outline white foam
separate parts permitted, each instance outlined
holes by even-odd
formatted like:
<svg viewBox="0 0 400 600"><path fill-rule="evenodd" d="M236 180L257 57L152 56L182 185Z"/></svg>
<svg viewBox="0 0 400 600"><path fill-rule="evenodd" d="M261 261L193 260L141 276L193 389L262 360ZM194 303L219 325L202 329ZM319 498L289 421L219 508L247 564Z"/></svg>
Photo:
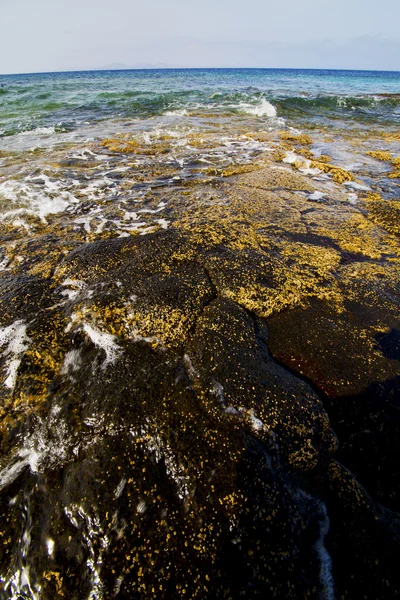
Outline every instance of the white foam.
<svg viewBox="0 0 400 600"><path fill-rule="evenodd" d="M212 390L217 397L221 404L224 406L226 405L226 402L224 394L224 390L223 386L219 382L215 381L213 383L213 388Z"/></svg>
<svg viewBox="0 0 400 600"><path fill-rule="evenodd" d="M322 517L320 521L320 535L315 544L315 548L320 560L320 580L323 592L322 600L335 600L334 586L334 582L332 574L332 562L329 554L325 546L325 538L329 531L330 523L326 507L324 503L320 502L320 506L322 511Z"/></svg>
<svg viewBox="0 0 400 600"><path fill-rule="evenodd" d="M289 152L288 151L282 161L283 162L289 164L293 164L297 161L301 159L301 157L294 152L292 151Z"/></svg>
<svg viewBox="0 0 400 600"><path fill-rule="evenodd" d="M371 191L371 188L365 185L359 184L353 181L343 182L344 187L345 186L351 188L355 190L362 191Z"/></svg>
<svg viewBox="0 0 400 600"><path fill-rule="evenodd" d="M18 135L25 136L48 136L52 135L56 133L56 131L54 127L39 127L32 130L22 132Z"/></svg>
<svg viewBox="0 0 400 600"><path fill-rule="evenodd" d="M163 229L168 229L170 222L164 219L159 219L158 218L157 223Z"/></svg>
<svg viewBox="0 0 400 600"><path fill-rule="evenodd" d="M91 222L92 218L90 217L82 217L74 220L75 223L79 225L83 224L82 225L84 226L84 230L88 233L91 233Z"/></svg>
<svg viewBox="0 0 400 600"><path fill-rule="evenodd" d="M165 204L163 203L161 203L162 205L159 204L157 209L141 209L137 212L143 213L154 214L156 214L160 212L165 208Z"/></svg>
<svg viewBox="0 0 400 600"><path fill-rule="evenodd" d="M357 204L358 197L356 193L349 193L347 197L349 203L354 206L355 205Z"/></svg>
<svg viewBox="0 0 400 600"><path fill-rule="evenodd" d="M309 195L308 196L308 200L313 200L318 201L323 199L324 197L325 199L325 193L319 191L315 191L315 192Z"/></svg>
<svg viewBox="0 0 400 600"><path fill-rule="evenodd" d="M103 368L110 364L114 364L121 354L121 350L116 341L118 339L113 335L101 331L88 323L84 323L82 329L90 339L95 346L103 350L106 355L106 359L103 364Z"/></svg>
<svg viewBox="0 0 400 600"><path fill-rule="evenodd" d="M132 211L125 211L123 219L124 221L128 221L137 220L140 218L136 212ZM148 212L146 211L138 211L141 212Z"/></svg>
<svg viewBox="0 0 400 600"><path fill-rule="evenodd" d="M8 211L0 215L1 220L8 219L17 214L22 214L26 212L36 215L45 223L47 215L59 213L65 211L68 206L79 201L68 191L61 189L61 185L45 177L40 177L44 182L44 189L39 189L35 186L28 185L28 180L24 182L9 180L0 183L0 196L13 203L19 205L18 212L14 211ZM30 180L35 183L32 179Z"/></svg>
<svg viewBox="0 0 400 600"><path fill-rule="evenodd" d="M78 289L82 289L87 285L81 280L79 280L68 278L60 285L67 286L77 287Z"/></svg>
<svg viewBox="0 0 400 600"><path fill-rule="evenodd" d="M146 512L147 508L146 502L143 500L141 500L137 505L136 509L139 514L142 514Z"/></svg>
<svg viewBox="0 0 400 600"><path fill-rule="evenodd" d="M247 114L251 114L260 117L266 116L270 118L273 118L277 116L277 111L275 107L263 97L257 105L253 106L246 104L240 104L239 109L243 112Z"/></svg>
<svg viewBox="0 0 400 600"><path fill-rule="evenodd" d="M81 354L80 350L72 350L67 352L64 358L64 361L60 373L63 375L67 375L72 372L79 371L81 364Z"/></svg>
<svg viewBox="0 0 400 600"><path fill-rule="evenodd" d="M196 379L199 377L199 373L197 371L193 366L190 356L186 353L185 353L183 357L184 362L187 374L191 380Z"/></svg>
<svg viewBox="0 0 400 600"><path fill-rule="evenodd" d="M253 409L251 409L248 414L250 423L254 431L261 431L265 429L267 429L265 425L260 419L256 417Z"/></svg>
<svg viewBox="0 0 400 600"><path fill-rule="evenodd" d="M146 144L152 144L151 136L150 132L144 132L143 135L143 139Z"/></svg>
<svg viewBox="0 0 400 600"><path fill-rule="evenodd" d="M83 216L75 217L74 222L78 226L83 225L86 232L89 233L93 232L97 234L102 232L106 226L112 226L115 231L119 233L119 237L127 237L132 233L137 232L141 235L145 235L154 231L154 226L159 225L165 229L169 227L169 222L163 219L159 219L154 222L138 221L140 217L137 212L124 210L122 218L109 218L101 216L102 207L98 207ZM157 210L145 210L142 212L155 213L160 212L164 207L164 203L160 203Z"/></svg>
<svg viewBox="0 0 400 600"><path fill-rule="evenodd" d="M88 148L84 148L71 155L71 159L72 158L88 161L86 160L92 159L104 161L108 161L108 156L100 155L95 153L89 149Z"/></svg>
<svg viewBox="0 0 400 600"><path fill-rule="evenodd" d="M321 174L321 170L317 168L311 168L307 167L305 168L300 168L299 170L302 174L314 176ZM324 174L323 177L324 179L328 179L328 176Z"/></svg>
<svg viewBox="0 0 400 600"><path fill-rule="evenodd" d="M80 193L87 196L90 199L95 200L98 196L103 194L104 191L114 187L116 183L111 179L105 176L103 176L93 181L85 187L80 188Z"/></svg>
<svg viewBox="0 0 400 600"><path fill-rule="evenodd" d="M173 116L171 117L179 116L183 117L188 116L189 112L185 109L175 109L177 110L167 111L164 114L164 116Z"/></svg>
<svg viewBox="0 0 400 600"><path fill-rule="evenodd" d="M61 295L67 296L70 301L75 300L86 286L85 282L78 280L67 279L60 285L72 288L78 288L76 289L66 289L61 291Z"/></svg>
<svg viewBox="0 0 400 600"><path fill-rule="evenodd" d="M9 265L9 260L7 256L6 255L0 263L0 271L6 270L8 263Z"/></svg>
<svg viewBox="0 0 400 600"><path fill-rule="evenodd" d="M229 406L223 411L227 414L235 415L239 415L240 413L239 411L232 406Z"/></svg>
<svg viewBox="0 0 400 600"><path fill-rule="evenodd" d="M39 420L32 434L24 438L22 447L20 447L10 459L7 466L0 473L0 490L12 483L27 466L33 474L39 472L44 465L47 468L58 465L64 461L67 455L69 439L66 424L50 412L50 417L45 424ZM51 437L48 436L51 431Z"/></svg>
<svg viewBox="0 0 400 600"><path fill-rule="evenodd" d="M23 320L18 320L8 327L0 328L0 347L7 346L3 354L7 357L6 364L6 370L7 376L3 384L10 389L14 389L18 371L24 352L30 347L31 339L26 335L27 325Z"/></svg>
<svg viewBox="0 0 400 600"><path fill-rule="evenodd" d="M46 543L48 555L49 557L53 557L54 553L54 549L55 543L51 538L47 539Z"/></svg>
<svg viewBox="0 0 400 600"><path fill-rule="evenodd" d="M128 481L124 478L123 478L118 485L115 491L115 498L118 499L122 494L124 489L127 482Z"/></svg>

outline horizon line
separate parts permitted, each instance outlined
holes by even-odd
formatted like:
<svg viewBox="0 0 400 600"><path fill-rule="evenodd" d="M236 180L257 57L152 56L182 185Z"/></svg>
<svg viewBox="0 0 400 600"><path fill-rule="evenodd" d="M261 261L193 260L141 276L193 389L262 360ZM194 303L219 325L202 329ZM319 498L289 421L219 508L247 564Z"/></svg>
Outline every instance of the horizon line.
<svg viewBox="0 0 400 600"><path fill-rule="evenodd" d="M0 77L32 75L45 75L71 73L113 72L149 71L208 71L213 70L217 71L237 70L278 71L310 71L351 72L378 73L400 73L400 70L384 69L361 69L339 68L291 67L178 67L174 66L154 67L147 67L108 68L74 69L69 69L57 71L36 71L9 73L0 73Z"/></svg>

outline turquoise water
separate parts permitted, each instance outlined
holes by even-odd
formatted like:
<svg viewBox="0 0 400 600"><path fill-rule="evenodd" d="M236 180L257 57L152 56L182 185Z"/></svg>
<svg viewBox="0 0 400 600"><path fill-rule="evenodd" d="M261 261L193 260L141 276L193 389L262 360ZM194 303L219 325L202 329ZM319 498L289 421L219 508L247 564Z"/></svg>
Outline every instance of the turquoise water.
<svg viewBox="0 0 400 600"><path fill-rule="evenodd" d="M195 69L191 70L153 70L59 73L0 76L0 136L8 136L45 127L53 127L57 133L73 130L91 123L107 119L148 118L179 110L195 112L200 109L236 114L249 106L257 107L263 99L271 103L276 109L278 116L293 121L309 121L315 124L321 121L346 120L370 123L375 121L396 124L400 123L400 72L299 70L275 69Z"/></svg>

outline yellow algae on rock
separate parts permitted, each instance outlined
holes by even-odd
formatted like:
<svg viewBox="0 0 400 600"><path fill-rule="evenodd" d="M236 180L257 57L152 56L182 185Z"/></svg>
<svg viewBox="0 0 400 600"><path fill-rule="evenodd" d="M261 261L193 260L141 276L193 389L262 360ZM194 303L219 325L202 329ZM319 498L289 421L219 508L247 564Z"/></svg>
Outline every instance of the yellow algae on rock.
<svg viewBox="0 0 400 600"><path fill-rule="evenodd" d="M389 178L394 179L400 178L400 157L396 157L391 160L392 165L395 167L395 170L388 175Z"/></svg>
<svg viewBox="0 0 400 600"><path fill-rule="evenodd" d="M321 155L318 157L318 161L324 163L330 163L332 160L332 158L327 155Z"/></svg>
<svg viewBox="0 0 400 600"><path fill-rule="evenodd" d="M260 165L256 163L250 163L252 164L237 165L230 167L226 169L222 170L222 177L229 177L246 173L249 173L259 169L263 168L264 165Z"/></svg>
<svg viewBox="0 0 400 600"><path fill-rule="evenodd" d="M156 138L152 144L140 144L136 139L116 138L112 138L108 139L105 139L100 142L101 146L106 148L111 152L121 154L133 154L154 156L156 155L165 153L169 151L170 147L168 143L169 139L165 140L162 138Z"/></svg>
<svg viewBox="0 0 400 600"><path fill-rule="evenodd" d="M349 181L354 181L354 175L348 171L339 167L323 162L317 160L313 160L310 165L311 168L318 168L323 172L327 173L332 176L333 180L339 183L343 183Z"/></svg>
<svg viewBox="0 0 400 600"><path fill-rule="evenodd" d="M387 151L368 151L367 154L368 155L381 161L390 161L391 159L391 153Z"/></svg>
<svg viewBox="0 0 400 600"><path fill-rule="evenodd" d="M385 139L390 142L393 141L400 141L400 133L386 132L379 132L378 135L384 139Z"/></svg>
<svg viewBox="0 0 400 600"><path fill-rule="evenodd" d="M131 140L127 141L122 139L114 138L108 138L110 139L105 139L101 141L100 145L106 148L112 152L123 153L133 153L137 151L140 145L136 140Z"/></svg>
<svg viewBox="0 0 400 600"><path fill-rule="evenodd" d="M46 571L42 574L44 579L51 583L51 584L54 589L53 593L55 592L58 597L64 597L63 586L63 578L59 572L53 571Z"/></svg>
<svg viewBox="0 0 400 600"><path fill-rule="evenodd" d="M262 131L257 131L259 132L254 132L246 133L245 136L246 137L250 139L261 142L266 142L270 140L271 139L271 135L266 132Z"/></svg>
<svg viewBox="0 0 400 600"><path fill-rule="evenodd" d="M221 142L218 138L216 138L215 134L209 134L205 132L200 133L188 133L187 138L189 144L192 148L205 149L211 149L219 146Z"/></svg>
<svg viewBox="0 0 400 600"><path fill-rule="evenodd" d="M283 149L279 148L280 149L276 149L272 155L272 159L276 162L282 162L283 160L286 156L287 152Z"/></svg>
<svg viewBox="0 0 400 600"><path fill-rule="evenodd" d="M298 173L295 173L290 169L283 167L266 167L244 176L238 181L238 185L248 186L261 189L270 190L308 191L315 191L315 184L309 179Z"/></svg>
<svg viewBox="0 0 400 600"><path fill-rule="evenodd" d="M341 249L354 255L361 257L379 260L382 256L382 246L376 238L375 233L375 227L363 214L356 214L348 218L338 229L337 232L330 232L330 234L338 243Z"/></svg>
<svg viewBox="0 0 400 600"><path fill-rule="evenodd" d="M279 133L279 135L281 139L290 141L296 144L303 145L311 145L313 142L313 140L309 135L305 134L295 134L291 132L285 131Z"/></svg>
<svg viewBox="0 0 400 600"><path fill-rule="evenodd" d="M369 193L365 199L368 210L368 214L373 221L384 228L390 233L396 235L400 235L400 201L394 200L384 200L379 194L373 193Z"/></svg>
<svg viewBox="0 0 400 600"><path fill-rule="evenodd" d="M300 155L300 156L309 160L314 160L315 158L314 153L308 148L303 146L299 148L296 148L296 153ZM296 162L295 165L297 167Z"/></svg>

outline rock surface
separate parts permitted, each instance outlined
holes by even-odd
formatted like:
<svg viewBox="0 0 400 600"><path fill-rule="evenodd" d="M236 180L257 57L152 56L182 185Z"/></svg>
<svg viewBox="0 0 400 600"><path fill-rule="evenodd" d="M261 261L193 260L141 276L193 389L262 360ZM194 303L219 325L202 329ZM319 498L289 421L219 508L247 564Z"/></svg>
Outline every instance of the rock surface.
<svg viewBox="0 0 400 600"><path fill-rule="evenodd" d="M201 193L178 197L170 229L144 235L88 241L63 236L56 223L30 241L13 245L14 255L22 254L26 261L1 275L1 366L5 381L15 371L15 385L2 386L0 415L1 598L169 598L390 599L400 594L398 562L400 546L399 471L394 463L400 434L399 287L400 252L397 238L366 204L358 209L344 202L338 185L327 202L314 209L306 196L316 190L309 178L279 165L240 175L214 187L214 202L202 203Z"/></svg>

